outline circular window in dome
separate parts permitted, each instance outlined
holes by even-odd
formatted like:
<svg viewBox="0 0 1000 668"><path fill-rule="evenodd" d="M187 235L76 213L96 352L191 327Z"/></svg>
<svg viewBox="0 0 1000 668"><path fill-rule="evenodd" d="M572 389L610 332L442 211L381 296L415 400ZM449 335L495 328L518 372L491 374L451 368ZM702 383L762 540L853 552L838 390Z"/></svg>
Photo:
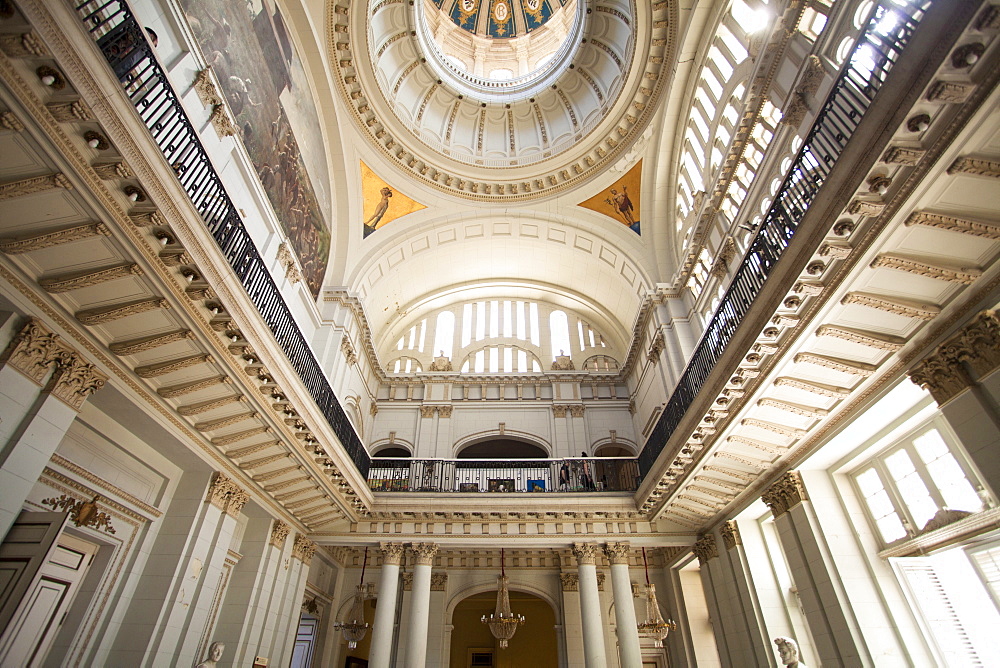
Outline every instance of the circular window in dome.
<svg viewBox="0 0 1000 668"><path fill-rule="evenodd" d="M421 45L438 76L447 79L461 91L487 101L509 101L533 95L550 83L570 61L582 28L584 3L580 0L419 0L415 5Z"/></svg>

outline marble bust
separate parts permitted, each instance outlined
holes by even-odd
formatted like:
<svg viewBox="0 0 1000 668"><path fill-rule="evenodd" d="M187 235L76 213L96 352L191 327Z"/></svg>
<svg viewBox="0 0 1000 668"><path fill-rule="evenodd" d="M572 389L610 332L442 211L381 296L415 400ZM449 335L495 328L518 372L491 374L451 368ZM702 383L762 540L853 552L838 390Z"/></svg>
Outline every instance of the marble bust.
<svg viewBox="0 0 1000 668"><path fill-rule="evenodd" d="M776 637L774 643L778 649L780 661L783 665L792 668L807 668L804 664L799 661L799 649L795 639L784 637Z"/></svg>
<svg viewBox="0 0 1000 668"><path fill-rule="evenodd" d="M216 640L210 646L208 650L207 657L194 668L216 668L225 648L225 644Z"/></svg>

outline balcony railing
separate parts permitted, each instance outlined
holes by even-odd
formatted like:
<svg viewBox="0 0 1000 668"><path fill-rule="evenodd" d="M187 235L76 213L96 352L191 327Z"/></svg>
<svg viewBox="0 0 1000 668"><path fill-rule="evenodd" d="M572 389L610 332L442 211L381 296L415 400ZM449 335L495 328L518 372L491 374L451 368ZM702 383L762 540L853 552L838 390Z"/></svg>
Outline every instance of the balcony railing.
<svg viewBox="0 0 1000 668"><path fill-rule="evenodd" d="M143 30L123 0L92 0L75 5L78 15L132 102L139 116L193 204L280 347L361 474L367 475L370 459L276 285L201 142L197 133L154 55Z"/></svg>
<svg viewBox="0 0 1000 668"><path fill-rule="evenodd" d="M569 492L635 492L639 481L636 458L591 458L504 460L470 459L445 460L441 459L395 459L373 458L368 476L369 487L376 492L536 493Z"/></svg>
<svg viewBox="0 0 1000 668"><path fill-rule="evenodd" d="M930 4L928 0L887 0L874 6L866 26L800 150L719 306L693 354L685 371L638 458L642 477L648 473L732 339L736 330L791 240L800 222L881 88Z"/></svg>

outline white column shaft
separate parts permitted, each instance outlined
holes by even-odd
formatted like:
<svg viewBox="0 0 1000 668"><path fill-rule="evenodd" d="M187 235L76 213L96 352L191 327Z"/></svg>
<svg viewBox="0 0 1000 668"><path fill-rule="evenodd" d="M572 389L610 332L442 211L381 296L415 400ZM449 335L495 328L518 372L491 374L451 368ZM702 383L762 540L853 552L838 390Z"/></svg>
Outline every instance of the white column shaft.
<svg viewBox="0 0 1000 668"><path fill-rule="evenodd" d="M371 648L369 660L369 668L388 668L392 652L393 636L393 630L395 619L396 598L398 590L399 564L383 564L379 581L377 607L372 632Z"/></svg>
<svg viewBox="0 0 1000 668"><path fill-rule="evenodd" d="M616 631L622 668L641 668L642 662L632 589L629 574L629 568L627 564L612 564L610 568L616 615Z"/></svg>
<svg viewBox="0 0 1000 668"><path fill-rule="evenodd" d="M596 565L584 563L578 565L578 579L582 618L585 664L586 668L606 668L606 656L604 638L604 634L598 589Z"/></svg>
<svg viewBox="0 0 1000 668"><path fill-rule="evenodd" d="M426 663L428 628L428 621L430 604L431 564L418 564L414 568L409 614L408 618L409 628L406 653L405 657L408 668L423 668Z"/></svg>

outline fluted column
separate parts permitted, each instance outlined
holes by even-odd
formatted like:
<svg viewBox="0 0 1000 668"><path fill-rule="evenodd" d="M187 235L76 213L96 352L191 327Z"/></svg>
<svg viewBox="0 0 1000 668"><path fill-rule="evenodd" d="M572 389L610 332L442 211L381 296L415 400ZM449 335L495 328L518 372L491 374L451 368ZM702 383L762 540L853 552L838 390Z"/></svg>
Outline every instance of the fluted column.
<svg viewBox="0 0 1000 668"><path fill-rule="evenodd" d="M598 591L596 564L598 553L598 546L594 544L574 543L572 550L577 560L585 660L585 668L606 668L606 653L604 639L604 628Z"/></svg>
<svg viewBox="0 0 1000 668"><path fill-rule="evenodd" d="M376 612L372 631L371 650L369 658L369 668L389 668L393 642L393 630L395 619L396 598L398 592L399 570L404 547L401 543L381 543L380 548L382 559L381 572L379 580Z"/></svg>
<svg viewBox="0 0 1000 668"><path fill-rule="evenodd" d="M421 543L410 546L415 558L410 606L408 619L409 629L407 640L405 660L408 668L424 668L426 661L428 627L430 604L431 573L434 557L438 550L438 545L434 543Z"/></svg>
<svg viewBox="0 0 1000 668"><path fill-rule="evenodd" d="M631 550L628 543L620 542L618 543L607 543L604 548L605 553L611 564L610 568L616 615L616 632L618 640L621 668L642 668L641 654L631 581L629 575L629 558Z"/></svg>

